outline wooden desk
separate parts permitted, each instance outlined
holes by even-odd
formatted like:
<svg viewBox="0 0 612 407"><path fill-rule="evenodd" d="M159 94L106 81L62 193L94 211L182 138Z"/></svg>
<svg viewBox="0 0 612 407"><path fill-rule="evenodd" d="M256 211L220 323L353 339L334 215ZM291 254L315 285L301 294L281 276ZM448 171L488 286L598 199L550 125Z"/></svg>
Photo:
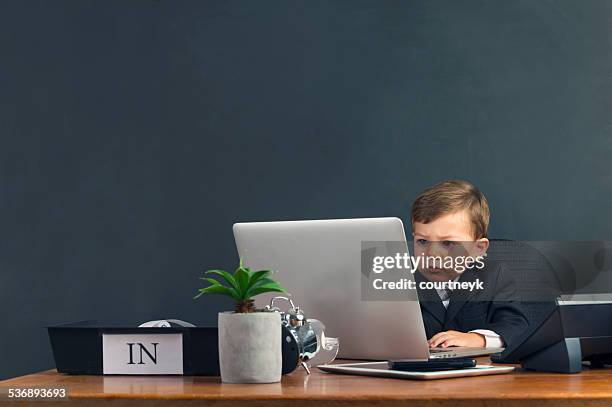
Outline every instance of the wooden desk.
<svg viewBox="0 0 612 407"><path fill-rule="evenodd" d="M36 386L66 386L69 390L69 401L12 403L11 405L53 405L66 407L70 405L153 406L187 406L200 405L257 407L262 406L361 406L365 405L392 406L528 406L532 407L547 406L612 406L612 370L593 370L571 375L518 371L510 374L467 378L459 378L430 381L416 381L327 374L314 369L310 377L300 369L284 377L281 383L254 385L222 384L219 378L210 377L74 376L63 375L51 370L24 376L0 382L0 387L15 386L19 387ZM5 400L0 406L11 404ZM479 363L486 363L488 359L482 359Z"/></svg>

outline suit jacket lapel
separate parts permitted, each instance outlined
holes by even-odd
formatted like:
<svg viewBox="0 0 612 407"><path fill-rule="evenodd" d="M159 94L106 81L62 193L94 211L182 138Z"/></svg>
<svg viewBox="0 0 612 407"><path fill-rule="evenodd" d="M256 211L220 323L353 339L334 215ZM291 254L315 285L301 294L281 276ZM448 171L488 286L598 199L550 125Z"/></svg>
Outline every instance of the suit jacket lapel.
<svg viewBox="0 0 612 407"><path fill-rule="evenodd" d="M417 283L417 288L419 301L421 305L426 309L442 324L444 323L445 319L445 315L447 311L442 302L436 290L422 290L418 288L419 283L427 280L417 271L415 274L415 280Z"/></svg>
<svg viewBox="0 0 612 407"><path fill-rule="evenodd" d="M457 314L465 304L476 292L476 290L471 291L466 289L462 289L458 290L453 290L450 295L450 300L445 316L444 324L447 324L454 319ZM471 282L477 279L477 272L472 269L467 269L461 276L458 281L461 282Z"/></svg>

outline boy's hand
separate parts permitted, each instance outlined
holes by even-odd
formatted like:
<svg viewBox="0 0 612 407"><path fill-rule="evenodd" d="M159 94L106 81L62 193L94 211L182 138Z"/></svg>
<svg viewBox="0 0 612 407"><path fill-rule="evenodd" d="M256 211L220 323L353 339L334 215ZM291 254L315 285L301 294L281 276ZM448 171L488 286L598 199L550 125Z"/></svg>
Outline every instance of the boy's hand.
<svg viewBox="0 0 612 407"><path fill-rule="evenodd" d="M478 347L486 347L486 341L483 335L474 332L466 333L450 330L448 331L440 332L432 337L428 342L431 348L437 347L439 346L445 348L451 346Z"/></svg>

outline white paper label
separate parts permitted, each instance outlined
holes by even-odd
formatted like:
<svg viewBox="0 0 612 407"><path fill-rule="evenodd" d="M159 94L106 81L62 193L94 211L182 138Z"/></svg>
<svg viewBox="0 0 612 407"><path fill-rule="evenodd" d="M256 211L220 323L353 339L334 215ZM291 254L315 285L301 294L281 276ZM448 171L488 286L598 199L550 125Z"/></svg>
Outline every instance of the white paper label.
<svg viewBox="0 0 612 407"><path fill-rule="evenodd" d="M103 334L102 342L103 352L103 374L183 374L182 334L178 333L170 334Z"/></svg>

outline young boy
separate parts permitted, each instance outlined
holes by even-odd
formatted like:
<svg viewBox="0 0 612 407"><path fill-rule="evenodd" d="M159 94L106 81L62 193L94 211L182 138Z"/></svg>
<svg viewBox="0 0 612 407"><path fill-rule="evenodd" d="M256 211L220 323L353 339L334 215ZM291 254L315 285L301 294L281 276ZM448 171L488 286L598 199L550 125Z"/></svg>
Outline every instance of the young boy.
<svg viewBox="0 0 612 407"><path fill-rule="evenodd" d="M439 264L420 266L415 275L416 282L473 282L478 280L482 281L482 288L477 290L453 289L418 289L424 323L430 347L466 346L471 347L508 347L528 325L527 319L521 310L513 280L502 263L483 260L480 264L470 260L466 270L459 273L460 267L448 268ZM485 196L470 182L459 180L447 180L425 190L413 203L411 213L415 256L452 257L462 256L468 259L485 256L490 243L486 236L489 222L489 208Z"/></svg>

